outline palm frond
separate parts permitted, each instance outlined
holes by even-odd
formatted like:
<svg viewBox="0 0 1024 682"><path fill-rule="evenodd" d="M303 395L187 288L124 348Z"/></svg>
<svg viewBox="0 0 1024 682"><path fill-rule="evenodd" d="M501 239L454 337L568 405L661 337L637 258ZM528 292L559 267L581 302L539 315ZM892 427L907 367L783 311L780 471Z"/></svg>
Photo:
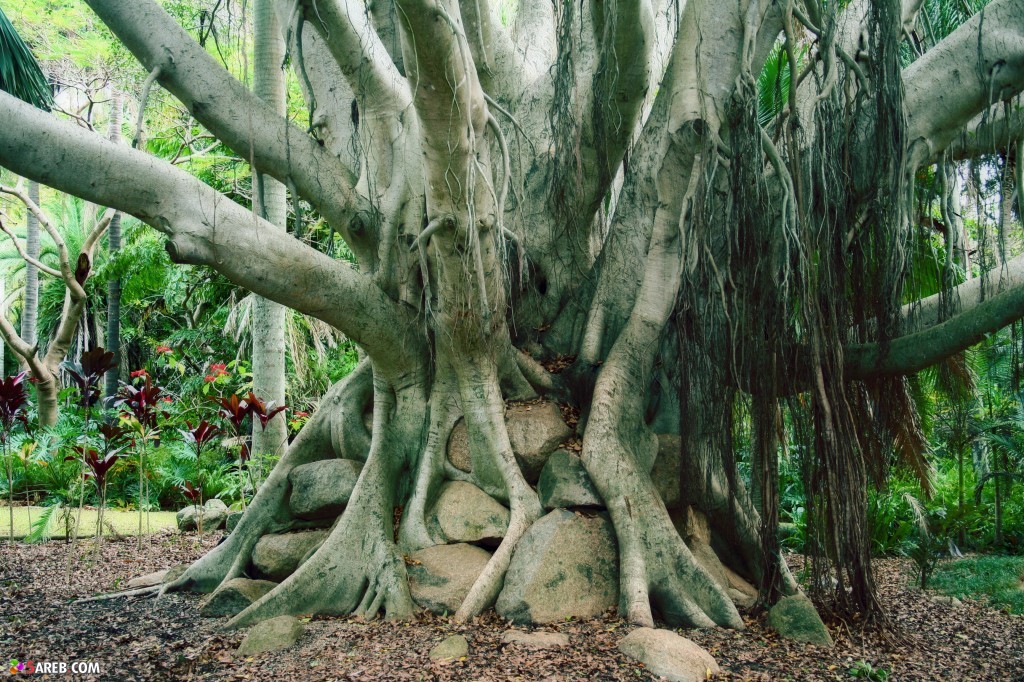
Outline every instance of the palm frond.
<svg viewBox="0 0 1024 682"><path fill-rule="evenodd" d="M0 10L0 89L22 100L45 110L49 110L53 103L53 94L50 86L38 63L1 8Z"/></svg>

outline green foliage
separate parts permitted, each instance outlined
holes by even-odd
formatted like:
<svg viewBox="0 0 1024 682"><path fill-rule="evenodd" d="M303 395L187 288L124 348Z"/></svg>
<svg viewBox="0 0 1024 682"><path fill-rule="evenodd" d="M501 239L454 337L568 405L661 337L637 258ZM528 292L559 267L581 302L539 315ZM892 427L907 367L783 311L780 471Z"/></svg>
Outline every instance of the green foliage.
<svg viewBox="0 0 1024 682"><path fill-rule="evenodd" d="M942 562L935 572L931 582L932 587L941 593L959 598L986 598L990 605L1006 612L1024 615L1024 556L979 556Z"/></svg>
<svg viewBox="0 0 1024 682"><path fill-rule="evenodd" d="M861 660L855 663L848 671L851 677L867 680L874 682L885 682L889 679L890 671L884 668L876 668L866 661Z"/></svg>

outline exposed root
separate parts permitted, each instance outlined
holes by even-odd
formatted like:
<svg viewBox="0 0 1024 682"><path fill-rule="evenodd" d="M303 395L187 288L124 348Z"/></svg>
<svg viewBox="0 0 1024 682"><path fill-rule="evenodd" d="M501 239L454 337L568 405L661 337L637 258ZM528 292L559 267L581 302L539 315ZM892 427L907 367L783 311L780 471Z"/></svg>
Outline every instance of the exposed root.
<svg viewBox="0 0 1024 682"><path fill-rule="evenodd" d="M156 585L147 587L128 590L82 598L75 600L75 604L111 600L121 598L158 596L157 595L161 590L162 585Z"/></svg>

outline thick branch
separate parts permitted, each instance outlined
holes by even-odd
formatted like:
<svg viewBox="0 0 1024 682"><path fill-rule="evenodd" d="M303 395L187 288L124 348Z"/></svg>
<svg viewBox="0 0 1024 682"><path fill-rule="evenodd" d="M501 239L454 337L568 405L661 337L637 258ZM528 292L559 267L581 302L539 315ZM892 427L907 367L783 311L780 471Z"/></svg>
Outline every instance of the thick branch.
<svg viewBox="0 0 1024 682"><path fill-rule="evenodd" d="M387 297L371 280L346 263L335 261L298 240L275 233L244 207L235 204L187 173L137 151L118 146L47 115L6 94L0 92L0 162L15 172L94 202L131 213L169 236L168 250L176 261L208 265L251 291L332 324L362 346L387 369L401 375L420 371L422 339L416 335L413 314ZM103 175L105 182L95 184L91 179ZM402 376L393 376L403 386Z"/></svg>
<svg viewBox="0 0 1024 682"><path fill-rule="evenodd" d="M1006 151L1024 135L1024 108L1015 102L1008 105L1011 107L1009 113L1002 107L987 111L973 119L966 127L963 133L957 136L945 151L952 160L960 160L974 158L983 155ZM934 163L937 159L930 159L925 163Z"/></svg>
<svg viewBox="0 0 1024 682"><path fill-rule="evenodd" d="M245 86L226 71L165 12L154 1L89 0L89 4L148 71L160 66L158 82L179 99L199 121L238 155L252 162L257 170L283 182L293 182L298 192L337 228L345 231L351 211L369 212L369 205L354 192L354 173L300 129L278 116L271 107L252 95Z"/></svg>
<svg viewBox="0 0 1024 682"><path fill-rule="evenodd" d="M536 74L529 69L521 54L517 51L508 32L501 23L493 0L469 0L459 5L480 83L489 94L506 101L513 101L521 95L525 87Z"/></svg>
<svg viewBox="0 0 1024 682"><path fill-rule="evenodd" d="M1024 286L1018 285L938 325L893 340L886 345L870 344L849 347L845 350L847 379L864 379L887 375L901 375L913 373L935 364L981 341L985 336L1005 327L1024 316Z"/></svg>
<svg viewBox="0 0 1024 682"><path fill-rule="evenodd" d="M908 121L908 139L911 145L912 159L918 165L925 159L933 158L955 140L967 124L979 113L994 103L1011 97L1024 88L1024 8L1018 0L995 0L903 71L905 94L905 109Z"/></svg>

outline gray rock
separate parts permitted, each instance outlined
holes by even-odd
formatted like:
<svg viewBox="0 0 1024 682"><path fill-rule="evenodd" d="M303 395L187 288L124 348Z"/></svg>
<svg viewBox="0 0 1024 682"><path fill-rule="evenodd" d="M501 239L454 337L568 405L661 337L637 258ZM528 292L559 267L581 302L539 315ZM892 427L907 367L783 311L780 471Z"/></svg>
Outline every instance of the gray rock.
<svg viewBox="0 0 1024 682"><path fill-rule="evenodd" d="M468 641L463 635L452 635L430 650L429 657L432 661L439 662L443 662L461 659L468 655L469 649Z"/></svg>
<svg viewBox="0 0 1024 682"><path fill-rule="evenodd" d="M573 433L562 418L558 405L550 402L511 406L506 414L506 424L511 445L525 477L531 483L536 482L548 458Z"/></svg>
<svg viewBox="0 0 1024 682"><path fill-rule="evenodd" d="M328 459L296 467L289 473L289 481L292 487L289 497L289 507L295 517L303 519L319 519L336 517L342 512L350 497L363 466L360 461L345 459Z"/></svg>
<svg viewBox="0 0 1024 682"><path fill-rule="evenodd" d="M638 628L622 639L618 645L618 649L628 656L642 663L652 674L676 682L700 682L721 671L718 664L710 654L692 641L668 630L648 628Z"/></svg>
<svg viewBox="0 0 1024 682"><path fill-rule="evenodd" d="M682 498L681 491L681 441L679 436L674 434L658 434L658 450L650 475L657 490L667 508L672 509L678 506Z"/></svg>
<svg viewBox="0 0 1024 682"><path fill-rule="evenodd" d="M963 607L963 604L956 596L933 595L929 596L929 600L940 605L955 608Z"/></svg>
<svg viewBox="0 0 1024 682"><path fill-rule="evenodd" d="M476 546L461 543L431 547L415 552L409 557L413 563L407 567L410 590L414 601L420 606L436 613L455 613L491 557L490 553Z"/></svg>
<svg viewBox="0 0 1024 682"><path fill-rule="evenodd" d="M603 506L601 499L596 490L579 457L563 449L558 449L548 459L540 475L537 487L541 503L546 510L579 506L589 506L598 507Z"/></svg>
<svg viewBox="0 0 1024 682"><path fill-rule="evenodd" d="M200 608L200 615L204 617L219 617L236 615L276 587L277 583L264 580L254 580L246 578L234 578L221 586L214 592L203 599Z"/></svg>
<svg viewBox="0 0 1024 682"><path fill-rule="evenodd" d="M483 540L497 541L504 537L510 518L510 511L477 487L467 482L453 481L445 484L430 514L429 518L435 521L446 538L454 542L475 542Z"/></svg>
<svg viewBox="0 0 1024 682"><path fill-rule="evenodd" d="M228 511L226 504L221 500L213 498L200 507L196 505L191 505L179 511L176 516L176 520L179 531L186 532L198 529L200 517L202 521L202 528L204 532L216 530L223 527Z"/></svg>
<svg viewBox="0 0 1024 682"><path fill-rule="evenodd" d="M252 627L237 650L240 655L252 655L284 649L296 643L305 632L305 625L293 616L279 616L259 623Z"/></svg>
<svg viewBox="0 0 1024 682"><path fill-rule="evenodd" d="M131 579L126 584L126 589L139 589L159 585L170 582L178 578L189 566L185 564L181 564Z"/></svg>
<svg viewBox="0 0 1024 682"><path fill-rule="evenodd" d="M768 617L768 625L779 633L782 637L793 640L828 647L833 646L833 640L810 599L808 599L803 593L783 598L770 609Z"/></svg>
<svg viewBox="0 0 1024 682"><path fill-rule="evenodd" d="M242 511L236 511L234 512L230 512L226 518L225 523L225 531L228 533L232 533L244 514Z"/></svg>
<svg viewBox="0 0 1024 682"><path fill-rule="evenodd" d="M501 640L506 643L521 645L528 648L541 649L557 648L564 647L569 645L569 637L563 633L545 632L526 632L518 630L509 630L503 633Z"/></svg>
<svg viewBox="0 0 1024 682"><path fill-rule="evenodd" d="M449 460L454 467L467 473L472 471L472 463L469 445L468 433L465 420L460 418L453 429L449 437L447 448L447 455Z"/></svg>
<svg viewBox="0 0 1024 682"><path fill-rule="evenodd" d="M282 581L295 571L309 553L320 545L327 537L329 531L315 530L281 534L266 534L258 540L252 553L252 563L259 576L277 582Z"/></svg>
<svg viewBox="0 0 1024 682"><path fill-rule="evenodd" d="M558 508L533 524L520 541L513 554L503 587L496 604L498 614L517 623L545 623L563 621L569 618L589 618L598 616L618 604L618 553L612 526L606 515L586 516Z"/></svg>

